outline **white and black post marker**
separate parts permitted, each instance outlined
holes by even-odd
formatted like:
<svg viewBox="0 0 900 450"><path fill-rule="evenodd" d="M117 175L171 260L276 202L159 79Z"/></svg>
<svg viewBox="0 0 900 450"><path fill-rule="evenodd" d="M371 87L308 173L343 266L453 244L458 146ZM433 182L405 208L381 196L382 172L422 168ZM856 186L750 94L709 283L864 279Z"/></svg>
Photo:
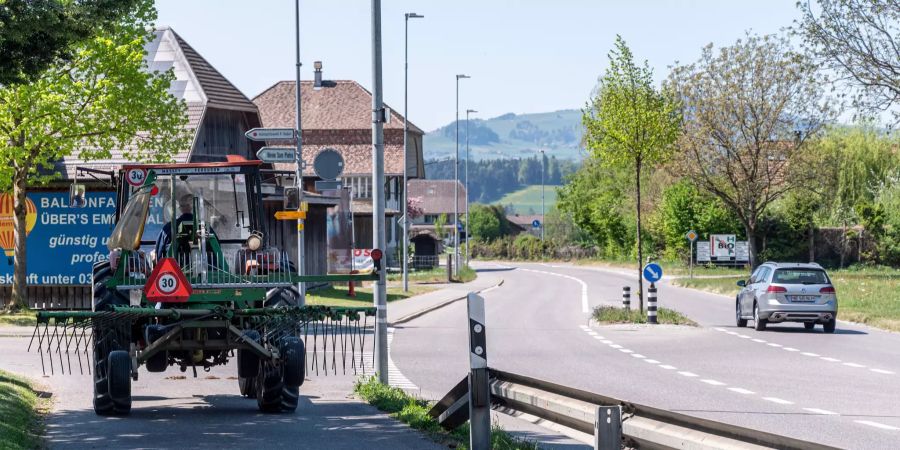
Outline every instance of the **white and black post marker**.
<svg viewBox="0 0 900 450"><path fill-rule="evenodd" d="M469 293L467 300L469 327L470 366L469 383L470 441L470 447L474 450L491 449L490 384L488 373L486 339L484 299L475 293Z"/></svg>
<svg viewBox="0 0 900 450"><path fill-rule="evenodd" d="M654 283L651 283L648 289L648 304L647 308L648 314L648 323L653 324L657 324L657 289Z"/></svg>
<svg viewBox="0 0 900 450"><path fill-rule="evenodd" d="M623 289L622 297L623 305L624 309L630 311L630 303L631 305L630 299L631 295L630 286L624 286Z"/></svg>
<svg viewBox="0 0 900 450"><path fill-rule="evenodd" d="M618 405L614 406L597 406L595 417L594 441L594 450L620 450L622 447L622 427L621 406Z"/></svg>

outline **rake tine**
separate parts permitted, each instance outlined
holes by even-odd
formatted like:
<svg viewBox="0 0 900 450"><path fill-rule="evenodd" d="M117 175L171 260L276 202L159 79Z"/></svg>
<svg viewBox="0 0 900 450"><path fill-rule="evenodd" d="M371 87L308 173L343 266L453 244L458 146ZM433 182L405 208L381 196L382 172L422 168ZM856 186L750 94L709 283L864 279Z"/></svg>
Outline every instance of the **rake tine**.
<svg viewBox="0 0 900 450"><path fill-rule="evenodd" d="M35 337L38 333L40 323L36 323L35 326L32 336L30 340L29 345L27 351L30 352L31 350L32 344L34 341Z"/></svg>
<svg viewBox="0 0 900 450"><path fill-rule="evenodd" d="M37 349L41 359L42 371L42 375L46 375L43 353L43 341L44 333L38 332L38 345ZM47 328L47 322L45 322L45 333ZM39 327L40 323L35 326Z"/></svg>
<svg viewBox="0 0 900 450"><path fill-rule="evenodd" d="M335 320L330 318L331 325L332 347L332 369L337 376L336 365L336 333Z"/></svg>
<svg viewBox="0 0 900 450"><path fill-rule="evenodd" d="M327 354L327 349L328 331L326 326L327 316L322 319L322 331L323 335L322 344L323 344L322 351L322 368L326 376L328 375Z"/></svg>
<svg viewBox="0 0 900 450"><path fill-rule="evenodd" d="M316 371L317 377L319 373L318 368L318 358L317 360L318 354L317 342L318 332L318 321L314 321L313 324L314 325L313 334L313 365Z"/></svg>
<svg viewBox="0 0 900 450"><path fill-rule="evenodd" d="M73 332L75 339L75 354L78 361L79 366L80 374L83 375L83 369L81 357L80 352L80 347L81 339L82 335L79 335L78 331L75 330L73 324ZM79 328L83 330L83 322L78 322Z"/></svg>
<svg viewBox="0 0 900 450"><path fill-rule="evenodd" d="M342 317L339 323L341 339L342 357L342 374L346 375L346 341L344 321Z"/></svg>

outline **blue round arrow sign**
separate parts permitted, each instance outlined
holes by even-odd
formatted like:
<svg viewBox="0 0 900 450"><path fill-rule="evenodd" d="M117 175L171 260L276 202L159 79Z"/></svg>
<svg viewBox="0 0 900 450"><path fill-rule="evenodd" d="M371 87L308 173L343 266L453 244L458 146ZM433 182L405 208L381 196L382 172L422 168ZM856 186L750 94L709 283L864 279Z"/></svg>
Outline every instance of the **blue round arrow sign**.
<svg viewBox="0 0 900 450"><path fill-rule="evenodd" d="M534 228L540 228L541 224L541 223L539 220L535 219L534 221L533 219L532 226Z"/></svg>
<svg viewBox="0 0 900 450"><path fill-rule="evenodd" d="M652 283L659 281L662 277L663 273L662 269L660 265L656 263L649 263L643 267L643 277L648 281Z"/></svg>

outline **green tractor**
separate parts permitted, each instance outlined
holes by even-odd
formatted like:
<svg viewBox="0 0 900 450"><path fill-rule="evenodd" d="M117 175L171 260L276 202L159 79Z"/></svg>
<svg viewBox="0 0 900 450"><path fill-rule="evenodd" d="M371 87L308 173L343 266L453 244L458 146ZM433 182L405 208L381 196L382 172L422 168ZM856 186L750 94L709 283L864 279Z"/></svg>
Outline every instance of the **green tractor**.
<svg viewBox="0 0 900 450"><path fill-rule="evenodd" d="M299 391L308 370L364 370L363 351L368 320L374 313L374 308L337 308L299 305L298 283L376 280L382 252L373 251L374 273L299 276L287 253L269 243L262 193L284 191L276 176L264 174L258 161L239 160L219 163L128 165L118 170L116 224L107 244L110 251L108 260L94 264L92 277L93 311L40 311L31 346L36 343L45 369L44 353L48 354L51 372L56 368L72 373L71 355L76 355L80 372L88 371L93 377L93 408L98 415L122 415L131 412L131 381L137 379L140 365L150 372L163 372L174 366L184 371L209 370L236 357L239 393L255 400L261 412L292 412L298 407ZM280 214L302 219L302 210ZM73 189L73 197L84 196L84 188Z"/></svg>

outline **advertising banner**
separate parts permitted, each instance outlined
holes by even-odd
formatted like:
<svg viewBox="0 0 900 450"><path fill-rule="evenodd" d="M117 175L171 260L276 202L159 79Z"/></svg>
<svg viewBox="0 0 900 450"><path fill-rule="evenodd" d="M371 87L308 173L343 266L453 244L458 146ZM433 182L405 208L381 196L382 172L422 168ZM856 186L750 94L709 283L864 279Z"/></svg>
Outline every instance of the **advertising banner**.
<svg viewBox="0 0 900 450"><path fill-rule="evenodd" d="M722 259L729 260L735 257L736 236L733 234L712 234L710 238L711 255L714 260Z"/></svg>
<svg viewBox="0 0 900 450"><path fill-rule="evenodd" d="M710 262L710 243L703 241L698 241L696 244L696 262Z"/></svg>
<svg viewBox="0 0 900 450"><path fill-rule="evenodd" d="M353 249L353 268L360 273L369 273L374 271L374 262L371 256L371 249Z"/></svg>
<svg viewBox="0 0 900 450"><path fill-rule="evenodd" d="M26 232L28 285L90 285L92 263L106 260L108 256L107 241L114 225L115 197L114 192L88 192L85 199L87 204L82 208L69 208L69 192L33 192L27 194L26 215ZM13 259L15 243L13 209L14 199L11 193L0 194L0 244L6 257L0 257L0 285L11 285L13 280Z"/></svg>

